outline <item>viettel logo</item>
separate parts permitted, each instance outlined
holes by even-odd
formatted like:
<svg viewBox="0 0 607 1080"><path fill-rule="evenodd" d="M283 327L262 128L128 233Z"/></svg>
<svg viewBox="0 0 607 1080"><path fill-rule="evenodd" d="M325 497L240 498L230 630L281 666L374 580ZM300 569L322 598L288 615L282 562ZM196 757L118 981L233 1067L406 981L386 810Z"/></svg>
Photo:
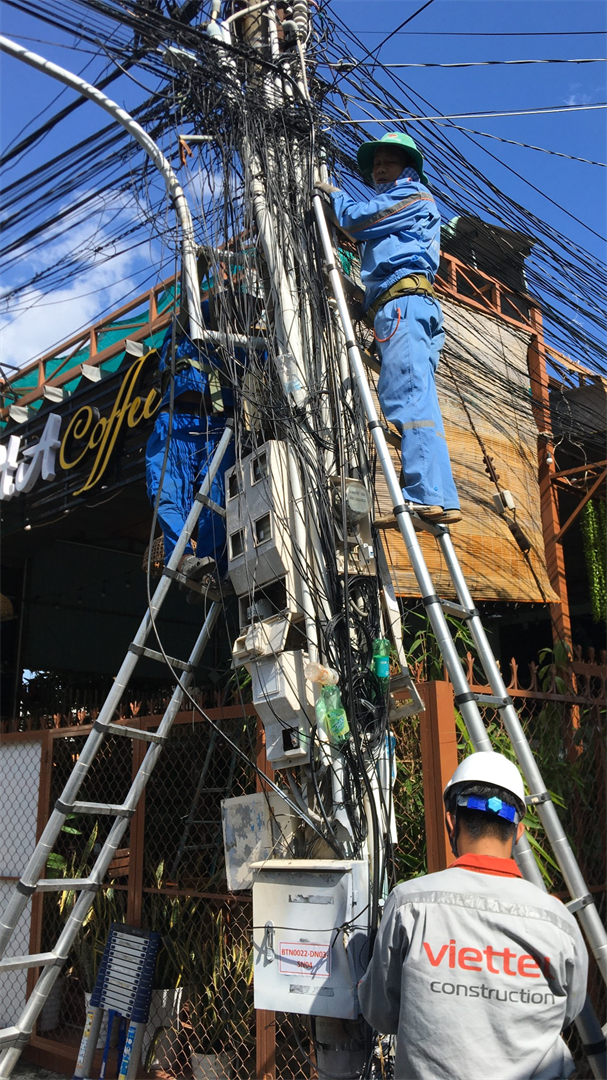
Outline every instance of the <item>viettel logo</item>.
<svg viewBox="0 0 607 1080"><path fill-rule="evenodd" d="M486 971L493 974L504 974L512 977L517 975L527 978L540 978L543 973L546 978L550 978L550 957L541 957L541 966L531 954L517 952L508 948L499 950L491 946L480 949L469 946L458 947L454 938L437 949L436 954L428 942L423 941L423 948L432 967L437 968L442 965L452 969L460 968L465 971L481 972Z"/></svg>

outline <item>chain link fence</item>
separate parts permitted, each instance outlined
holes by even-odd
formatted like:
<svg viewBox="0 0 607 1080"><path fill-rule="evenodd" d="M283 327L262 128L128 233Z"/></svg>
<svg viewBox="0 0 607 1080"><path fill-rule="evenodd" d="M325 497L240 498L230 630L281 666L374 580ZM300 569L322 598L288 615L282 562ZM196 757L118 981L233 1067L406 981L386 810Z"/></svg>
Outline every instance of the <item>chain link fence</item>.
<svg viewBox="0 0 607 1080"><path fill-rule="evenodd" d="M221 799L253 793L259 784L253 762L260 761L258 721L250 705L211 712L230 740L228 744L199 713L181 714L117 854L37 1028L46 1045L77 1048L84 1024L86 995L90 993L111 924L124 922L159 931L162 937L149 1023L143 1049L143 1065L158 1077L241 1078L275 1075L278 1080L315 1076L312 1024L303 1016L256 1012L253 1005L252 911L249 892L228 892L221 821ZM605 688L596 663L567 676L549 664L532 669L524 689L514 669L509 685L526 732L600 913L605 917ZM34 843L42 747L49 747L48 767L43 767L41 791L47 808L60 795L87 735L71 729L9 736L10 750L2 760L4 784L13 802L19 789L22 813L17 815L11 843L2 853L2 894L21 870ZM394 801L398 832L392 884L426 872L426 841L420 717L400 721L396 731L397 774ZM108 736L80 794L83 801L122 802L146 749L144 743ZM75 815L68 817L46 871L51 877L85 877L111 825L108 816ZM37 934L36 951L52 948L76 899L70 891L37 895L13 950L26 953ZM532 810L526 821L549 890L567 900L564 884ZM486 720L496 748L510 752L497 710L486 709ZM599 1016L605 1010L604 985L593 970L589 987ZM155 730L159 716L138 717L128 721ZM471 749L461 725L458 744L462 756ZM6 1000L18 999L19 986L5 988ZM571 1033L572 1048L581 1062L575 1034Z"/></svg>
<svg viewBox="0 0 607 1080"><path fill-rule="evenodd" d="M12 892L14 880L19 876L35 844L36 836L38 800L42 758L42 740L29 738L19 742L3 740L0 746L0 795L3 827L0 831L0 911L4 910ZM13 1025L25 1003L27 988L27 971L11 971L0 975L0 1027ZM15 927L12 949L14 955L28 954L29 948L33 905L29 902Z"/></svg>
<svg viewBox="0 0 607 1080"><path fill-rule="evenodd" d="M184 1076L202 1080L221 1080L228 1077L255 1078L259 1020L253 1006L252 912L250 892L231 893L227 890L220 800L255 791L255 769L237 751L256 761L259 722L253 712L234 708L228 711L241 714L221 717L221 726L232 746L195 712L176 723L128 833L110 866L107 884L99 892L38 1026L38 1034L63 1047L78 1047L84 1024L86 1006L112 922L127 922L160 932L162 940L142 1058L143 1066L158 1077ZM146 745L110 735L105 741L79 795L84 802L122 802ZM105 816L69 815L47 870L49 875L70 878L86 876L110 828L112 820ZM287 1016L271 1021L271 1039L276 1039L277 1076L310 1076L311 1032L299 1019ZM52 732L50 806L60 794L76 761L87 734ZM42 894L41 951L52 949L73 907L77 895L72 891ZM149 716L142 723L153 731L159 721ZM102 1029L98 1044L105 1044L107 1031ZM27 933L22 950L28 952Z"/></svg>

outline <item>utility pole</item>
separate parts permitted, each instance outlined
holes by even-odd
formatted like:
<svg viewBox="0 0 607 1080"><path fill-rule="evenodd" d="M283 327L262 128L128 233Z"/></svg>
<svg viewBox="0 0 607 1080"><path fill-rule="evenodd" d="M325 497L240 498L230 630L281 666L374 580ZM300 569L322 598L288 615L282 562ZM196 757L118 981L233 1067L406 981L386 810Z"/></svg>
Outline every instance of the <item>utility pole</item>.
<svg viewBox="0 0 607 1080"><path fill-rule="evenodd" d="M268 710L261 693L253 699L264 721L271 765L285 777L305 815L324 822L335 848L292 864L277 859L257 869L253 886L256 1007L303 1013L311 1016L319 1077L361 1077L370 1065L371 1033L359 1013L356 989L387 888L384 849L391 836L392 743L389 736L387 680L368 674L382 720L376 740L360 731L346 688L360 673L360 658L352 649L351 583L361 574L376 614L372 636L387 643L397 625L393 641L405 680L408 674L400 640L400 623L394 599L380 578L371 530L372 486L364 442L344 439L353 405L343 331L324 299L310 214L314 175L321 169L313 126L304 48L310 32L310 8L307 0L299 0L279 13L274 2L250 5L221 22L213 18L208 30L222 60L226 78L222 92L250 101L259 95L267 107L258 124L243 125L238 135L245 190L267 272L265 300L271 371L287 402L285 477L290 493L293 548L287 554L296 597L292 618L304 620L304 651L275 650L269 660L258 658L248 663L254 682L268 683L288 671L294 679L316 667L337 683L350 712L342 711L351 734L359 785L358 806L350 807L351 766L342 741L321 718L327 685L320 676L300 702L300 715L292 721L300 743L284 753L273 744L274 717L287 715L281 698ZM353 923L351 939L332 960L336 966L345 961L341 982L332 976L330 993L308 993L305 981L289 1001L286 982L275 969L288 973L289 955L306 954L300 963L314 965L313 934L309 907L322 883L331 893L331 906L323 905L322 933L340 939L340 922ZM346 627L338 671L321 631L341 619ZM298 890L311 901L292 910L282 921L273 897ZM320 407L327 448L320 456L314 431L319 429L318 385L326 388ZM339 567L339 608L329 586L334 568ZM348 896L355 898L346 910L338 907L346 879ZM305 469L305 460L318 462L314 480ZM284 930L289 920L290 943L274 941ZM302 848L310 847L305 828L300 829ZM291 426L299 428L297 444L288 437ZM411 712L423 708L419 697L410 703ZM292 764L298 765L299 781L294 780ZM332 508L323 518L323 502Z"/></svg>

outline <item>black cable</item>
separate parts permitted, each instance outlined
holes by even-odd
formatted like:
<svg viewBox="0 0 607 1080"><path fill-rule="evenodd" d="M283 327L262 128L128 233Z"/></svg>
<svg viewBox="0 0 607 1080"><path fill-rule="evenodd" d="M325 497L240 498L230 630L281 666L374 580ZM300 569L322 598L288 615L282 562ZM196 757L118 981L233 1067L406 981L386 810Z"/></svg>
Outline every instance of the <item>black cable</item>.
<svg viewBox="0 0 607 1080"><path fill-rule="evenodd" d="M394 36L402 32L403 28L407 25L433 3L433 0L426 0L426 2L405 20L394 30L387 35L373 51L376 55L386 43Z"/></svg>

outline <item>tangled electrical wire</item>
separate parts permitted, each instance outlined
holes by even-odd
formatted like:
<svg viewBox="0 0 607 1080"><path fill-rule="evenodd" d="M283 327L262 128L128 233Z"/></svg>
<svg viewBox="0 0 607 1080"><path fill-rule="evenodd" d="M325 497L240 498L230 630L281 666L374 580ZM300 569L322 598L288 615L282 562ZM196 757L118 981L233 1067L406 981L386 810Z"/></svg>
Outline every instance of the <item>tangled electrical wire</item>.
<svg viewBox="0 0 607 1080"><path fill-rule="evenodd" d="M133 115L175 163L181 159L183 184L193 209L203 285L214 292L218 334L264 332L265 349L246 348L244 358L222 344L216 348L235 397L237 462L259 450L269 439L286 443L295 457L309 542L293 545L293 571L305 582L325 657L341 675L342 696L353 734L329 761L323 756L314 724L309 739L309 778L313 796L306 808L316 835L306 837L306 854L322 836L335 851L359 857L371 822L376 877L379 881L391 857L386 825L391 811L371 789L369 779L390 732L386 691L369 667L373 640L382 633L377 577L353 568L344 495L346 478L368 479L373 470L359 405L340 373L341 338L317 268L322 264L309 214L314 164L320 159L353 193L356 149L373 116L394 129L393 115L438 112L393 71L383 67L325 2L318 4L307 44L310 97L301 94L294 48L286 33L274 52L237 28L230 44L221 46L204 32L211 5L197 2L164 6L160 1L58 0L50 8L39 0L5 0L42 23L72 32L84 53L103 57L100 87L124 77L139 89ZM151 165L124 131L108 124L29 169L26 158L80 106L76 101L45 119L6 150L1 161L9 180L5 192L5 274L14 271L20 259L41 252L50 236L64 244L90 209L107 200L102 237L85 238L30 277L11 284L4 299L18 311L33 287L46 293L78 278L85 262L133 250L153 235L165 262L174 262L179 240L166 222L166 196ZM546 331L554 346L598 373L605 371L604 321L607 293L587 252L498 189L449 139L449 120L443 126L417 122L414 134L423 151L443 217L468 216L495 242L494 224L529 241L528 290L540 297ZM271 330L279 318L280 300L261 247L254 211L259 180L296 304L306 370L298 372L306 401L297 403L276 375L287 363ZM499 402L506 395L522 423L528 412L528 388L507 370L499 344L478 325L458 348L459 380L466 384L466 370L483 373L488 392L472 403L477 413L499 419ZM350 838L338 827L331 809L333 783L339 779ZM259 586L251 576L255 598L277 604L271 585ZM301 623L294 622L288 647L295 648L306 639ZM287 580L281 602L296 608L300 600ZM290 509L285 502L274 510L284 529L290 528ZM223 18L236 14L233 4L226 3ZM187 137L203 135L208 139L200 145ZM504 259L512 251L504 238Z"/></svg>
<svg viewBox="0 0 607 1080"><path fill-rule="evenodd" d="M164 193L126 133L109 124L27 172L28 154L52 132L55 140L62 132L61 122L82 103L74 101L8 147L0 160L6 175L3 262L7 279L28 254L42 256L50 236L62 242L75 233L83 216L99 209L99 200L123 198L134 212L103 215L103 236L83 240L41 269L38 257L35 277L20 276L8 285L3 302L16 315L31 303L31 290L47 292L78 278L88 260L110 259L148 243L150 233L162 236ZM206 131L212 116L237 119L239 95L218 94L217 86L225 87L225 68L202 30L208 17L209 4L113 3L108 0L65 0L52 6L8 0L9 5L33 15L43 24L72 31L81 49L105 60L98 86L107 86L120 77L149 84L150 94L133 108L133 114L174 160L177 152L176 133L185 125ZM487 156L488 175L484 175L449 138L451 124L416 123L415 136L426 159L442 217L469 215L478 220L480 230L492 222L531 239L532 249L526 268L528 290L540 299L547 341L597 374L607 370L605 347L606 286L595 259L580 246L500 191L488 176L496 157L470 133L464 135ZM389 119L408 107L413 115L438 112L393 71L383 67L326 2L319 4L307 49L318 151L336 164L345 188L351 187L358 140L369 135L364 125L365 115L385 117L385 127L405 128ZM288 134L296 120L297 109L275 110L275 121ZM255 51L245 42L236 40L232 51L243 58ZM273 64L257 52L256 62L270 73ZM138 283L142 288L154 274L139 270ZM584 226L568 206L557 208ZM518 174L517 179L533 188L532 178ZM247 111L256 106L249 96ZM223 167L219 154L214 167ZM174 252L166 251L170 265Z"/></svg>
<svg viewBox="0 0 607 1080"><path fill-rule="evenodd" d="M263 362L251 352L244 373L228 349L221 356L236 393L238 458L270 438L285 439L295 450L321 553L317 566L306 551L295 551L296 572L306 576L316 598L326 655L347 676L344 701L370 751L381 744L387 730L387 705L368 668L370 643L379 632L379 609L359 576L343 576L336 555L336 527L344 544L348 523L337 521L327 475L345 476L349 463L358 461L361 474L370 469L360 437L361 417L337 377L337 344L331 311L317 279L318 253L306 218L308 178L316 152L351 190L356 148L368 114L389 118L408 105L412 113L433 109L393 71L386 69L325 3L318 6L307 47L311 101L304 103L298 94L288 46L277 57L237 33L228 49L220 50L204 33L209 4L116 3L111 0L63 0L52 5L7 1L49 26L72 30L83 51L105 59L99 86L107 86L122 76L135 81L146 95L132 113L174 160L189 133L205 134L210 141L186 153L184 186L194 206L198 243L207 250L228 252L226 259L209 258L207 281L222 279L227 302L218 305L218 330L251 327L258 314L258 296L268 288L246 186L241 148L252 147L263 174L280 244L290 253L296 273L305 336L307 408L297 414L269 374L280 360L271 350ZM178 240L164 224L164 194L150 165L125 132L110 123L23 175L21 168L32 148L60 129L61 121L79 106L76 101L45 120L5 151L2 162L10 177L5 192L5 269L8 273L24 255L42 249L49 234L63 241L75 230L75 222L101 199L137 198L136 220L117 213L104 227L103 251L134 250L151 229L173 262ZM486 216L534 242L528 270L529 288L540 293L545 320L557 345L600 371L605 351L600 336L606 298L587 254L497 189L449 142L447 126L415 125L443 212ZM515 411L527 409L527 389L496 363L496 342L478 330L478 340L459 346L460 379L466 382L466 367L483 370L488 391L473 407L483 415L499 416L498 402L507 394ZM56 289L77 277L93 246L86 240L36 274L38 290ZM353 743L347 810L360 845L364 829L357 810L356 747ZM7 293L6 301L19 304L34 282L19 280ZM586 302L582 319L571 300L575 293ZM278 90L272 100L261 89L273 79ZM320 793L330 778L313 776ZM271 291L267 321L274 318ZM237 9L225 3L224 18ZM343 121L359 120L356 129Z"/></svg>

